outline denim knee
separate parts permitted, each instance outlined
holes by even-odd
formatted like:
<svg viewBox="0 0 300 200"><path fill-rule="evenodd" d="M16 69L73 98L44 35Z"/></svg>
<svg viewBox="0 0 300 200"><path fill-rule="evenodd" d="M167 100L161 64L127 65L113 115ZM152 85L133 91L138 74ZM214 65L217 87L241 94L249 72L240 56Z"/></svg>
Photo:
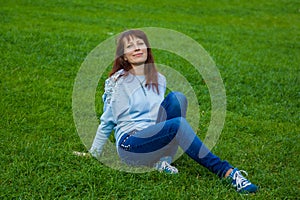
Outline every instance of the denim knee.
<svg viewBox="0 0 300 200"><path fill-rule="evenodd" d="M174 117L176 118L169 119L167 122L167 124L170 124L172 128L171 129L176 132L181 131L187 130L186 126L187 127L189 125L187 121L184 117Z"/></svg>
<svg viewBox="0 0 300 200"><path fill-rule="evenodd" d="M168 98L169 102L172 102L173 105L171 106L177 106L179 108L185 108L187 105L187 100L186 96L183 93L176 91L172 92L170 92L166 98Z"/></svg>

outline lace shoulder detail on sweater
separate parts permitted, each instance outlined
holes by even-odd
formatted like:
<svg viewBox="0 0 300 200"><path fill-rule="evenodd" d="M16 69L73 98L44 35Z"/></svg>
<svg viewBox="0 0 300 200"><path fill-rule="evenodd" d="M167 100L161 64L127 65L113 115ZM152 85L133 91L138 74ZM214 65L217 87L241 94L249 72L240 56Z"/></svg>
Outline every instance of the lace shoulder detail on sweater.
<svg viewBox="0 0 300 200"><path fill-rule="evenodd" d="M117 72L107 79L106 78L105 85L105 91L103 95L103 101L107 103L108 104L110 104L112 96L113 93L118 79L123 75L124 75L124 71L123 69L118 71Z"/></svg>

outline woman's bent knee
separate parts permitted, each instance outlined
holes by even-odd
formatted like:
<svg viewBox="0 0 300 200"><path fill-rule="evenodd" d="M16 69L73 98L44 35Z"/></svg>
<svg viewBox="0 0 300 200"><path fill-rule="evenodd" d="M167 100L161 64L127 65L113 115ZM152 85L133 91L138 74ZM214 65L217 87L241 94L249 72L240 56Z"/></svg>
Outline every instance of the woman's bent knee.
<svg viewBox="0 0 300 200"><path fill-rule="evenodd" d="M171 102L178 102L179 105L182 109L182 107L186 107L187 105L187 100L186 96L182 93L177 91L172 91L174 92L170 92L167 97Z"/></svg>

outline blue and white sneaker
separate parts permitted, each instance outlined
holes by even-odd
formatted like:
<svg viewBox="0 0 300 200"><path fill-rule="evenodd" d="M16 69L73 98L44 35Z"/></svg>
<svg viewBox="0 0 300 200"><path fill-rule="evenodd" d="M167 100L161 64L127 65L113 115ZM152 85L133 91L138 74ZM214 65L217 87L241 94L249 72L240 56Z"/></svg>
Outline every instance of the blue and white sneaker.
<svg viewBox="0 0 300 200"><path fill-rule="evenodd" d="M176 167L172 166L166 161L160 161L156 163L155 168L160 172L164 172L168 174L178 174L178 169Z"/></svg>
<svg viewBox="0 0 300 200"><path fill-rule="evenodd" d="M242 175L242 173L246 174L246 176L248 176L247 172L242 170L239 170L236 168L230 173L229 178L230 180L231 178L231 182L232 186L236 188L237 192L247 194L251 193L255 193L258 189L258 187L254 184L253 184Z"/></svg>

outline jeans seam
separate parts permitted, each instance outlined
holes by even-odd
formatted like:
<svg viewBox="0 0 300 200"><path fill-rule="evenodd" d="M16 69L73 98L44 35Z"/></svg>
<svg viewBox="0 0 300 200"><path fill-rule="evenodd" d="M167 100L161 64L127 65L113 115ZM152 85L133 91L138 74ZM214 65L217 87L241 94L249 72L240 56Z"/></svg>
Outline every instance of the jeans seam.
<svg viewBox="0 0 300 200"><path fill-rule="evenodd" d="M141 144L129 145L131 144L127 145L124 145L125 147L127 146L127 149L125 150L129 151L133 148L138 149L142 148L141 147L149 144L154 143L161 140L161 139L165 137L166 136L160 136L162 137L158 137L153 139L149 141L150 140L147 140ZM176 133L175 136L171 139L170 140L167 144L162 147L162 148L172 142L172 140L176 137ZM126 136L126 140L122 142L122 143L126 142L129 137L127 138ZM161 148L157 149L156 149L152 151L148 151L151 152L152 152L160 149ZM173 132L173 128L169 131L172 132Z"/></svg>

